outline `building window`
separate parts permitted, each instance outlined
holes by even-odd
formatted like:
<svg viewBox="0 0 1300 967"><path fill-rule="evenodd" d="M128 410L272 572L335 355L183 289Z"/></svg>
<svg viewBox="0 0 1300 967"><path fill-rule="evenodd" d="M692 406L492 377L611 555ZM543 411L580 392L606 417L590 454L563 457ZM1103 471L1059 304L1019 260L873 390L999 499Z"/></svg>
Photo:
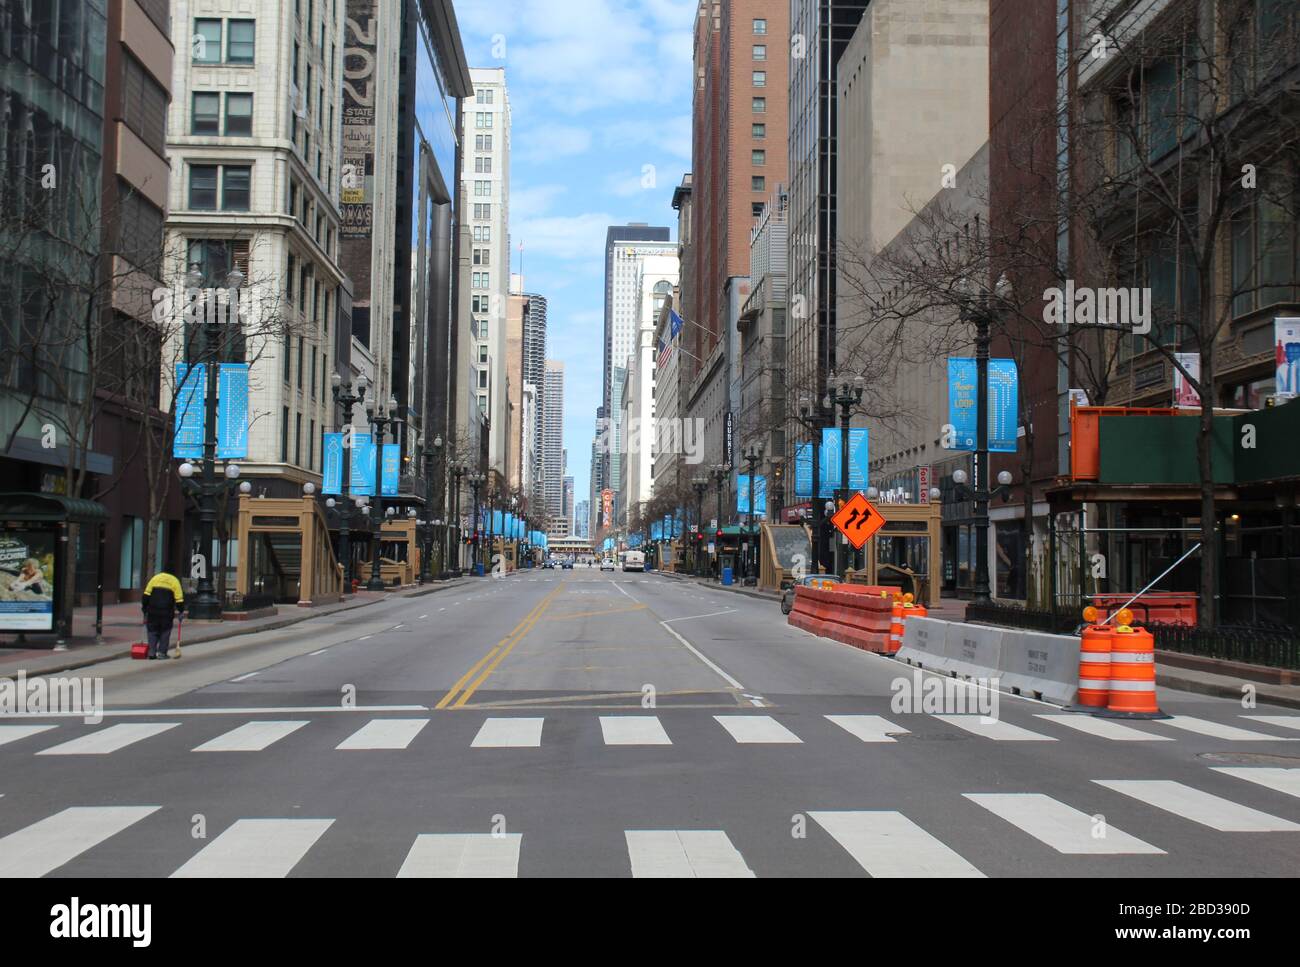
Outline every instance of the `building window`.
<svg viewBox="0 0 1300 967"><path fill-rule="evenodd" d="M249 211L251 200L251 166L222 166L222 211Z"/></svg>
<svg viewBox="0 0 1300 967"><path fill-rule="evenodd" d="M481 393L478 397L478 403L481 414L486 415L488 410L488 405L487 396Z"/></svg>
<svg viewBox="0 0 1300 967"><path fill-rule="evenodd" d="M488 386L488 373L486 369L480 369L478 372L478 384L480 389L486 389Z"/></svg>
<svg viewBox="0 0 1300 967"><path fill-rule="evenodd" d="M765 176L751 176L751 189L756 192L765 190Z"/></svg>
<svg viewBox="0 0 1300 967"><path fill-rule="evenodd" d="M195 19L194 34L192 43L193 63L220 63L222 58L222 21L218 19Z"/></svg>
<svg viewBox="0 0 1300 967"><path fill-rule="evenodd" d="M761 123L752 124L752 136L756 139L764 139L766 136L766 125Z"/></svg>
<svg viewBox="0 0 1300 967"><path fill-rule="evenodd" d="M766 87L766 71L754 71L752 74L752 82L754 87Z"/></svg>
<svg viewBox="0 0 1300 967"><path fill-rule="evenodd" d="M490 105L494 103L494 91L491 89L481 89L476 91L477 104Z"/></svg>
<svg viewBox="0 0 1300 967"><path fill-rule="evenodd" d="M225 97L225 123L224 132L226 136L242 136L247 137L252 135L252 123L253 95L249 93L227 93Z"/></svg>
<svg viewBox="0 0 1300 967"><path fill-rule="evenodd" d="M753 59L757 61L766 60L766 56L767 50L766 45L753 45Z"/></svg>
<svg viewBox="0 0 1300 967"><path fill-rule="evenodd" d="M255 36L255 20L229 20L228 25L228 45L226 59L228 63L250 64L254 63Z"/></svg>
<svg viewBox="0 0 1300 967"><path fill-rule="evenodd" d="M168 102L168 93L129 52L123 58L122 121L160 156L165 155Z"/></svg>
<svg viewBox="0 0 1300 967"><path fill-rule="evenodd" d="M752 164L756 166L763 166L766 162L766 154L764 150L752 150Z"/></svg>
<svg viewBox="0 0 1300 967"><path fill-rule="evenodd" d="M281 461L287 463L288 461L289 435L289 423L290 413L288 407L283 407L282 412L281 443Z"/></svg>
<svg viewBox="0 0 1300 967"><path fill-rule="evenodd" d="M767 35L767 19L753 19L753 33L756 35Z"/></svg>
<svg viewBox="0 0 1300 967"><path fill-rule="evenodd" d="M192 97L192 120L191 135L220 135L220 93L195 92Z"/></svg>
<svg viewBox="0 0 1300 967"><path fill-rule="evenodd" d="M752 101L752 111L755 113L766 113L766 97L754 97Z"/></svg>
<svg viewBox="0 0 1300 967"><path fill-rule="evenodd" d="M764 203L760 202L753 202L751 208L752 216L757 218L762 216L764 208Z"/></svg>
<svg viewBox="0 0 1300 967"><path fill-rule="evenodd" d="M220 168L215 165L190 165L189 208L193 210L217 210L217 193Z"/></svg>
<svg viewBox="0 0 1300 967"><path fill-rule="evenodd" d="M478 360L480 364L487 364L488 360L488 346L480 344L478 348Z"/></svg>

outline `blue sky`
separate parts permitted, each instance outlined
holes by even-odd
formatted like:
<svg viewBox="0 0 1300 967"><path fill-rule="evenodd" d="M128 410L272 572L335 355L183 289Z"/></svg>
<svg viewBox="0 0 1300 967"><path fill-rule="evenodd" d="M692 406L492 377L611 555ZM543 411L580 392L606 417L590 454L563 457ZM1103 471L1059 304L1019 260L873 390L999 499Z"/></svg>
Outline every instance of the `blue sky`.
<svg viewBox="0 0 1300 967"><path fill-rule="evenodd" d="M690 166L691 52L696 0L454 0L469 64L473 67L505 67L513 118L510 211L513 271L518 272L519 243L523 241L526 288L548 298L548 356L566 363L565 441L578 502L588 496L590 449L602 384L604 243L607 226L635 221L668 226L676 238L676 214L671 207L672 192Z"/></svg>

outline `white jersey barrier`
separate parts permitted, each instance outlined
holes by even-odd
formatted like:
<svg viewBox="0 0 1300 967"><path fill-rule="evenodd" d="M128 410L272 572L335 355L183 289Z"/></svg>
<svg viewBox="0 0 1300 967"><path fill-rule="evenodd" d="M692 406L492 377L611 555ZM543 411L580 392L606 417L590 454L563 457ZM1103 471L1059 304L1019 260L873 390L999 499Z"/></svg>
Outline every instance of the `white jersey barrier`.
<svg viewBox="0 0 1300 967"><path fill-rule="evenodd" d="M957 677L998 678L1002 688L1066 705L1076 701L1080 638L951 622L927 618L909 618L905 625L903 645L895 657L910 664Z"/></svg>

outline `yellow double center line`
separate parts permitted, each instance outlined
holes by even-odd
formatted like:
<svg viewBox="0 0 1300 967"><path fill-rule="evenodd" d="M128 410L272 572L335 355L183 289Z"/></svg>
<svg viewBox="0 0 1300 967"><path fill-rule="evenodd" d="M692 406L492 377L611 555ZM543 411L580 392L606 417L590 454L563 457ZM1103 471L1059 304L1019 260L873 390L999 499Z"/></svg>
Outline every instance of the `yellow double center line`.
<svg viewBox="0 0 1300 967"><path fill-rule="evenodd" d="M562 592L564 585L560 584L536 605L518 625L460 678L436 705L437 709L463 707L468 700L513 649L528 633L537 622L557 595Z"/></svg>

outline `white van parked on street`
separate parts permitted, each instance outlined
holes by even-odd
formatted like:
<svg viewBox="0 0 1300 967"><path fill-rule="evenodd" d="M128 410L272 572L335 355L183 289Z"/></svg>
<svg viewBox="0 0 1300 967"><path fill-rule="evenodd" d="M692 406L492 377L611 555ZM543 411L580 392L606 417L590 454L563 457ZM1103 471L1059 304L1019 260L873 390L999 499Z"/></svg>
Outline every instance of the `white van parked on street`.
<svg viewBox="0 0 1300 967"><path fill-rule="evenodd" d="M625 552L623 562L623 571L635 571L644 572L645 568L645 560L643 552L635 550L630 550Z"/></svg>

